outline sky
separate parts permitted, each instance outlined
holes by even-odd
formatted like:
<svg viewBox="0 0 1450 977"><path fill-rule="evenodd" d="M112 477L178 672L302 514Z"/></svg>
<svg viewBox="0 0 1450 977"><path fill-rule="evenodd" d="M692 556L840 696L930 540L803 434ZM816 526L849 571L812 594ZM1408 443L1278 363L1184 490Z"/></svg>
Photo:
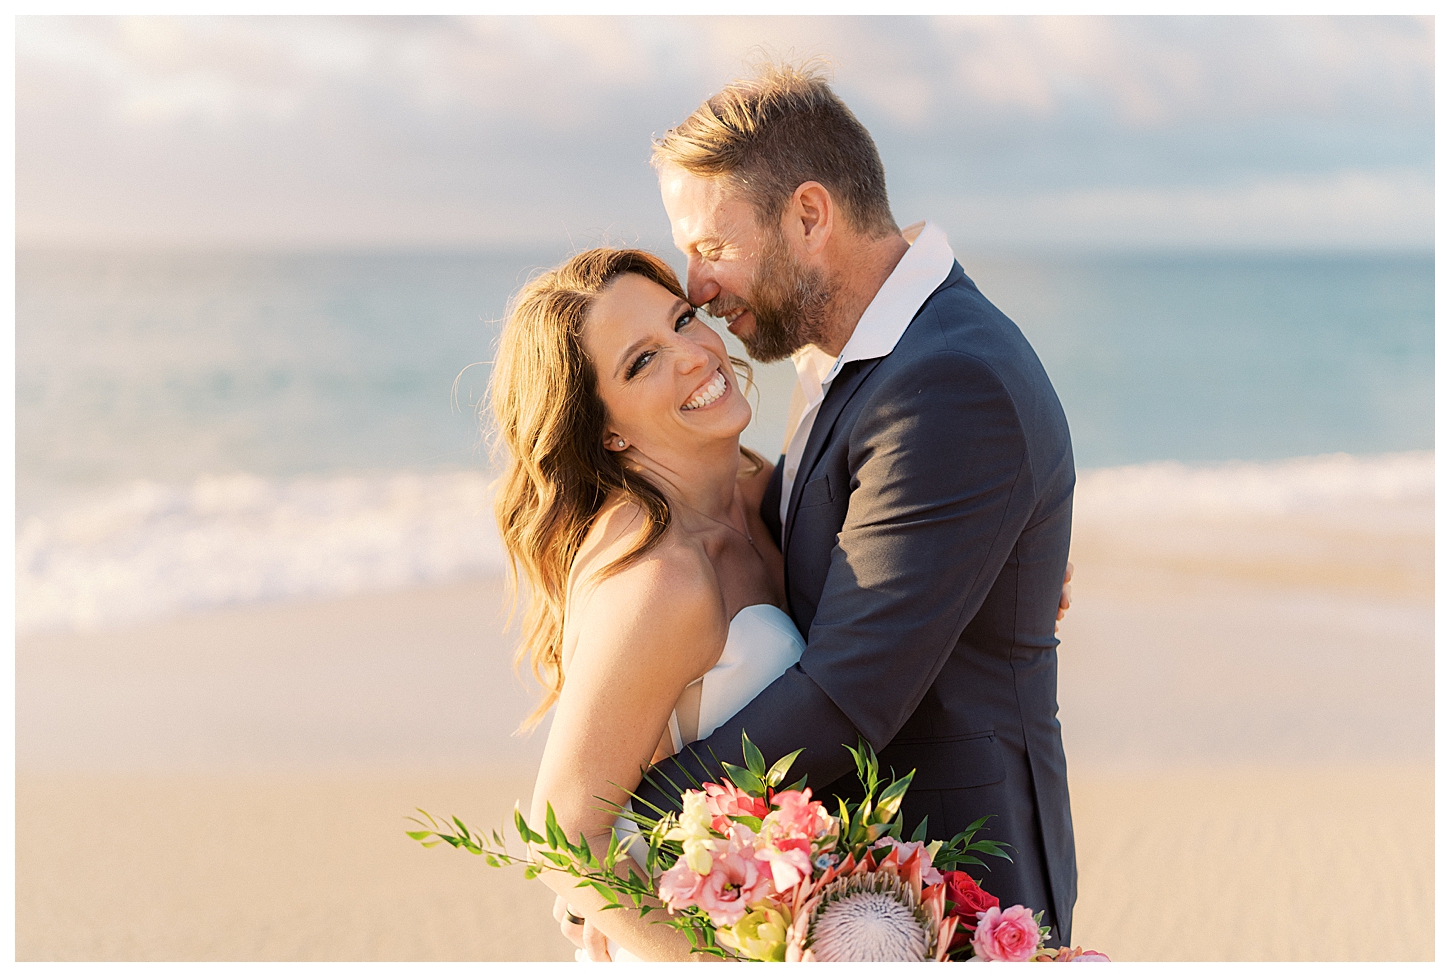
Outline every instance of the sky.
<svg viewBox="0 0 1450 977"><path fill-rule="evenodd" d="M651 142L759 56L828 58L835 89L873 134L883 158L897 222L929 218L949 228L956 246L1009 249L1404 250L1433 245L1433 24L1428 18L848 17L418 17L27 17L16 20L16 226L21 247L550 248L608 243L668 246L668 230L649 159Z"/></svg>

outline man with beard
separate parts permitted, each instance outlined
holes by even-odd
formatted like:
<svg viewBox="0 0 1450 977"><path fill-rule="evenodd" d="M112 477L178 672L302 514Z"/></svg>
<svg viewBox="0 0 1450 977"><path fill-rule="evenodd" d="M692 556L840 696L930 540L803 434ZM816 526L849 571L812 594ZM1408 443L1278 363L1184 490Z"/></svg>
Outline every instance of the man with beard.
<svg viewBox="0 0 1450 977"><path fill-rule="evenodd" d="M804 746L791 777L806 773L820 798L858 790L848 746L863 738L878 752L883 771L916 772L902 807L908 834L926 817L930 838L945 838L988 815L984 836L1011 846L1011 864L992 858L982 885L1002 902L1044 911L1053 946L1069 941L1076 869L1063 747L1056 719L1056 628L1068 554L1074 473L1067 421L1037 356L1015 325L983 296L956 261L943 231L927 222L899 230L889 209L882 164L871 136L816 72L783 65L727 86L657 142L654 157L675 243L688 258L688 298L723 320L757 360L794 359L800 382L787 443L761 508L784 553L789 611L808 644L801 660L727 723L676 757L698 781L723 779L712 758L743 765L742 730L771 761ZM678 806L678 799L645 785L640 796L659 807Z"/></svg>

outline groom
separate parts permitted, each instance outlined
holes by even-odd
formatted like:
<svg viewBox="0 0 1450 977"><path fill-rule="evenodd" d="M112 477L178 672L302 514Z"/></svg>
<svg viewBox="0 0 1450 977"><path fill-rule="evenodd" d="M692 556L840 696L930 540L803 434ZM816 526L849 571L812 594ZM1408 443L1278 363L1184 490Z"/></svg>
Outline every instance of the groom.
<svg viewBox="0 0 1450 977"><path fill-rule="evenodd" d="M787 445L761 509L784 551L789 612L808 643L800 662L705 740L693 752L742 765L742 729L770 761L805 746L791 774L806 773L818 797L857 790L848 745L864 736L886 769L917 771L902 807L908 833L926 816L931 838L947 838L983 815L992 815L981 836L1011 845L1012 863L993 858L983 885L1002 902L1044 910L1053 945L1068 942L1076 890L1074 842L1057 708L1055 624L1068 556L1074 472L1067 422L1049 379L1021 331L982 295L956 262L943 231L929 223L898 229L889 208L882 164L869 134L824 81L810 71L784 65L729 85L656 143L654 159L675 243L687 255L689 299L725 321L753 357L766 362L792 356L800 378ZM678 807L678 800L641 787L647 801ZM686 761L696 778L718 780L720 772Z"/></svg>

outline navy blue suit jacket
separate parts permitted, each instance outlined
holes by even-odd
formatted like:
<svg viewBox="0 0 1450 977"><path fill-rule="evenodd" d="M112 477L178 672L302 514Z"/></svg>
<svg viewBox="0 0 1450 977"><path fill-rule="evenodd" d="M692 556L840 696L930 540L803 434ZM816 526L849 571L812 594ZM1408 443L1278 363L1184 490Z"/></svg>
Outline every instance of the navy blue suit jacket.
<svg viewBox="0 0 1450 977"><path fill-rule="evenodd" d="M853 762L844 747L863 736L896 773L917 771L902 808L908 833L926 815L931 838L947 838L980 816L993 815L981 835L1012 845L1012 864L991 857L982 884L1006 906L1021 904L1045 911L1055 944L1068 940L1076 891L1076 864L1063 748L1057 719L1055 619L1069 547L1074 471L1067 421L1046 373L1023 335L955 264L949 276L924 303L889 356L847 364L832 383L809 435L782 527L779 465L761 511L781 540L790 612L808 644L801 660L693 750L698 756L740 763L742 729L770 760L805 746L791 776L806 772L817 796L856 790ZM685 760L700 779L718 779L719 771ZM645 800L667 803L666 796L646 788Z"/></svg>

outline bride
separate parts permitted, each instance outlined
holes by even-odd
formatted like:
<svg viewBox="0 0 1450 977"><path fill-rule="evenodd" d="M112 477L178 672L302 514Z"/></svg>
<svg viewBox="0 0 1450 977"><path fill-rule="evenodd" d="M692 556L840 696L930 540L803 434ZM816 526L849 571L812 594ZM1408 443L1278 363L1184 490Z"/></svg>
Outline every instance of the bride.
<svg viewBox="0 0 1450 977"><path fill-rule="evenodd" d="M714 730L799 659L804 643L785 611L782 557L757 511L773 466L738 444L751 415L736 369L749 366L728 356L721 337L699 319L669 265L644 251L601 248L585 252L528 284L513 302L495 363L492 402L500 438L510 455L495 507L503 542L529 587L522 646L546 692L527 724L536 724L551 706L555 712L536 784L530 821L541 824L547 802L570 837L586 836L602 853L616 820L599 801L621 807L647 767ZM645 960L689 960L689 945L683 935L631 913L598 911L605 901L561 873L540 876L615 945ZM621 860L620 874L640 867Z"/></svg>

